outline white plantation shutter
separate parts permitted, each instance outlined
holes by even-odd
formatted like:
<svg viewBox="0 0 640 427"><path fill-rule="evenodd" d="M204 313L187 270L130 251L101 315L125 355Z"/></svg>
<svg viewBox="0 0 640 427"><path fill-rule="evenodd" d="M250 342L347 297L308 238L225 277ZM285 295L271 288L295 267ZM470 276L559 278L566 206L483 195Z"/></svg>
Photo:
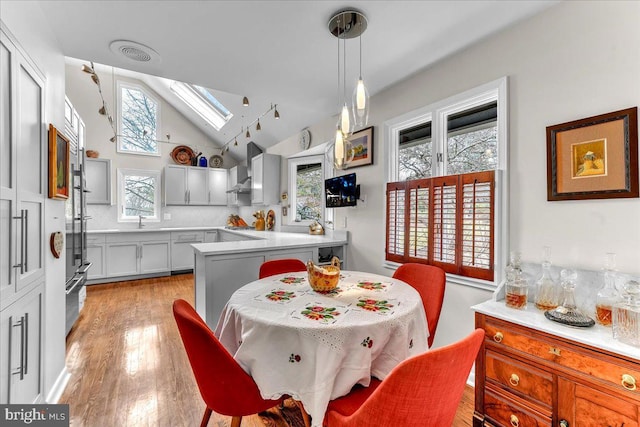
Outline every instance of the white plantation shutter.
<svg viewBox="0 0 640 427"><path fill-rule="evenodd" d="M386 259L400 262L404 259L405 251L405 186L405 182L387 183L387 228L386 251Z"/></svg>
<svg viewBox="0 0 640 427"><path fill-rule="evenodd" d="M495 176L494 171L481 172L392 183L387 183L387 237L386 260L398 262L416 262L440 266L447 272L487 280L493 280Z"/></svg>
<svg viewBox="0 0 640 427"><path fill-rule="evenodd" d="M429 236L429 219L430 179L420 179L422 180L411 181L407 183L407 191L409 194L409 208L408 249L408 257L413 259L424 260L428 260Z"/></svg>

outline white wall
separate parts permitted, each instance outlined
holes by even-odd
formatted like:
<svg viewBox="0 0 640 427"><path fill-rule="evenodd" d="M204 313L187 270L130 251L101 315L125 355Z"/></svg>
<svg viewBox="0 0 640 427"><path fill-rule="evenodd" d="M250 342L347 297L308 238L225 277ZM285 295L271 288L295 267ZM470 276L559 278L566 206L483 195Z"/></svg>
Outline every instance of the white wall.
<svg viewBox="0 0 640 427"><path fill-rule="evenodd" d="M120 153L116 149L116 144L109 141L113 133L106 118L97 113L101 103L97 88L88 75L77 66L66 64L66 94L84 121L86 128L86 148L98 151L101 158L111 159L112 202L113 206L93 205L88 206L88 212L92 219L88 225L90 229L103 229L137 227L137 224L117 223L117 210L115 205L117 198L117 168L129 168L162 171L167 164L176 165L169 154L179 144L188 145L197 152L201 152L208 158L214 154L218 154L219 150L210 139L161 97L141 81L119 76L114 76L109 72L98 72L106 102L116 121L117 107L116 101L117 81L133 83L141 86L160 102L160 134L162 140L166 140L165 135L169 133L174 144L160 143L160 156L148 156ZM184 226L195 226L224 225L227 215L236 210L223 207L181 207L162 207L162 213L171 213L171 220L163 220L154 225L171 227ZM230 168L237 162L229 156L224 156L224 168ZM164 179L162 195L164 196Z"/></svg>
<svg viewBox="0 0 640 427"><path fill-rule="evenodd" d="M370 121L375 127L374 165L353 169L367 199L366 207L335 209L337 229L347 217L347 227L351 234L348 256L351 268L386 274L392 272L383 268L385 228L384 184L386 155L383 123L387 120L503 76L509 76L510 215L509 242L511 249L522 251L523 261L540 262L542 246L552 246L554 264L594 270L602 266L605 252L617 252L619 271L640 275L640 199L626 199L547 202L546 197L546 127L552 125L634 106L640 104L640 24L640 2L583 2L575 1L562 3L530 19L489 38L372 97ZM472 331L474 323L473 313L468 307L491 297L489 292L449 283L435 342L437 347L456 340ZM310 127L314 145L331 139L336 118L331 118ZM269 152L286 156L297 152L297 134L271 148ZM282 190L286 191L286 161L284 161Z"/></svg>
<svg viewBox="0 0 640 427"><path fill-rule="evenodd" d="M64 128L64 57L46 18L41 11L38 5L33 2L1 1L0 6L0 16L2 20L45 77L45 122L60 128ZM43 399L49 399L54 384L64 369L65 357L65 260L63 254L60 259L54 258L45 242L45 254L46 286L42 324L43 346L42 354L43 364ZM65 231L65 221L64 202L46 198L44 209L45 223L44 235L47 240L52 231ZM47 177L47 170L41 172ZM46 146L43 153L47 153Z"/></svg>

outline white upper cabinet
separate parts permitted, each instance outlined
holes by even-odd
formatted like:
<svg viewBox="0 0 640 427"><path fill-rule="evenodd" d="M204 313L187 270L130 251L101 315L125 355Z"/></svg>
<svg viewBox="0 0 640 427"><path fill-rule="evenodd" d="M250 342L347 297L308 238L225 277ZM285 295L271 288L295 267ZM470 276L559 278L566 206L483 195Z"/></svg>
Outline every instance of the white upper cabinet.
<svg viewBox="0 0 640 427"><path fill-rule="evenodd" d="M86 179L86 188L88 191L86 195L86 200L87 204L111 204L111 159L105 159L87 158L84 163Z"/></svg>
<svg viewBox="0 0 640 427"><path fill-rule="evenodd" d="M227 171L224 169L216 169L200 167L194 167L174 165L165 166L165 205L227 205L227 199L226 190L227 186Z"/></svg>
<svg viewBox="0 0 640 427"><path fill-rule="evenodd" d="M227 205L227 181L228 177L226 169L220 169L216 168L214 169L209 169L209 184L208 188L209 200L210 205Z"/></svg>
<svg viewBox="0 0 640 427"><path fill-rule="evenodd" d="M252 204L261 205L270 205L279 203L280 197L280 156L264 153L254 156L251 163L251 176L252 180L251 189L251 200Z"/></svg>

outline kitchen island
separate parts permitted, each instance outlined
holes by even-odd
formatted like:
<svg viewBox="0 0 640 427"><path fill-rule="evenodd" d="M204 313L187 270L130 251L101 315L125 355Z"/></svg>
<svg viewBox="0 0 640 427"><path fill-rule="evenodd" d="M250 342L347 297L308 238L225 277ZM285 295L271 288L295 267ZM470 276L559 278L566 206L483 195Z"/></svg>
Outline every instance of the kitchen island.
<svg viewBox="0 0 640 427"><path fill-rule="evenodd" d="M309 259L317 264L328 263L333 255L338 256L342 262L342 268L346 268L346 246L348 242L348 235L346 231L330 231L325 235L311 235L304 233L295 233L243 230L224 230L225 234L235 235L240 240L193 244L195 255L195 305L198 312L211 328L215 329L219 317L226 303L234 292L244 285L257 279L260 265L267 260L289 258L297 258L306 263Z"/></svg>

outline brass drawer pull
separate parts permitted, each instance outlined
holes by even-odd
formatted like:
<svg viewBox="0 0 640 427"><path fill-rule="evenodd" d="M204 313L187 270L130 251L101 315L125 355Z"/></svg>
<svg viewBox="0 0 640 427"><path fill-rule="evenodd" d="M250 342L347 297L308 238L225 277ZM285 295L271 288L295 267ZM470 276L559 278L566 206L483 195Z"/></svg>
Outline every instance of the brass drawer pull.
<svg viewBox="0 0 640 427"><path fill-rule="evenodd" d="M493 337L493 340L498 343L502 342L502 341L504 337L502 333L500 332L496 332Z"/></svg>
<svg viewBox="0 0 640 427"><path fill-rule="evenodd" d="M519 380L520 380L518 375L514 373L512 373L509 379L509 382L512 386L517 387L519 384Z"/></svg>
<svg viewBox="0 0 640 427"><path fill-rule="evenodd" d="M561 350L558 348L554 347L550 347L549 349L549 353L554 355L557 356L561 356Z"/></svg>
<svg viewBox="0 0 640 427"><path fill-rule="evenodd" d="M623 374L622 377L621 383L624 388L631 391L636 390L636 379L631 375L627 374Z"/></svg>
<svg viewBox="0 0 640 427"><path fill-rule="evenodd" d="M513 414L511 414L510 418L510 422L511 426L515 427L519 427L519 420L517 416Z"/></svg>

